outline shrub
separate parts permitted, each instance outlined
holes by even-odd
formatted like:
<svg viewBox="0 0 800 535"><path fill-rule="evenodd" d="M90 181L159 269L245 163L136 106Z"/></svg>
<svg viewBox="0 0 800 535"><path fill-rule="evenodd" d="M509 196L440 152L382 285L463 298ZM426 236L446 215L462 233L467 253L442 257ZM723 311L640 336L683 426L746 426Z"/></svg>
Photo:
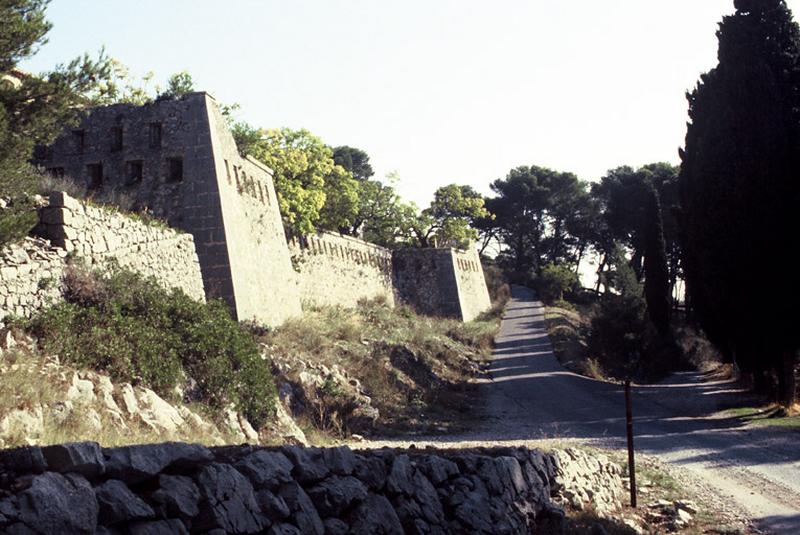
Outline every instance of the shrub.
<svg viewBox="0 0 800 535"><path fill-rule="evenodd" d="M29 322L29 329L39 338L44 349L78 365L104 370L118 380L140 383L152 388L160 394L169 396L175 387L190 377L197 381L199 398L218 409L232 402L256 427L264 424L273 407L275 388L268 366L261 358L255 340L232 318L223 302L214 300L206 304L195 301L178 289L166 291L153 280L114 266L103 275L72 265L64 280L66 301L41 312Z"/></svg>
<svg viewBox="0 0 800 535"><path fill-rule="evenodd" d="M568 267L554 264L548 264L542 269L540 273L534 280L534 288L537 292L540 299L548 304L558 301L563 300L565 292L572 290L579 284L578 275Z"/></svg>

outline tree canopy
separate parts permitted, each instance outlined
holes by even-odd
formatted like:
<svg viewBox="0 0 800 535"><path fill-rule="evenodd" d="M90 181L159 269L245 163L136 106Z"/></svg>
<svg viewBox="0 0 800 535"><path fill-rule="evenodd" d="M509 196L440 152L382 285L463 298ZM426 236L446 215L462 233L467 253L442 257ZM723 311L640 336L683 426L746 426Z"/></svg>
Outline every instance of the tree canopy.
<svg viewBox="0 0 800 535"><path fill-rule="evenodd" d="M800 153L797 149L800 138L800 32L783 0L735 0L736 12L724 18L717 33L719 41L718 65L703 76L688 97L690 117L680 175L681 222L687 290L694 315L709 336L727 356L763 384L770 372L778 377L782 401L789 403L794 399L793 371L794 355L800 345L800 332L795 324L798 296L794 263L782 257L796 250L799 243L795 213L800 197ZM787 286L776 292L775 283Z"/></svg>
<svg viewBox="0 0 800 535"><path fill-rule="evenodd" d="M0 194L4 208L0 209L0 245L24 236L35 223L36 217L33 211L33 196L38 190L38 175L28 164L35 146L50 144L63 128L76 123L85 104L89 103L92 96L104 90L101 81L110 76L110 62L102 53L96 60L87 55L73 60L65 65L58 65L52 71L38 75L31 75L15 72L18 62L35 54L51 27L44 15L47 0L7 0L0 5L0 73L19 78L19 83L0 83Z"/></svg>

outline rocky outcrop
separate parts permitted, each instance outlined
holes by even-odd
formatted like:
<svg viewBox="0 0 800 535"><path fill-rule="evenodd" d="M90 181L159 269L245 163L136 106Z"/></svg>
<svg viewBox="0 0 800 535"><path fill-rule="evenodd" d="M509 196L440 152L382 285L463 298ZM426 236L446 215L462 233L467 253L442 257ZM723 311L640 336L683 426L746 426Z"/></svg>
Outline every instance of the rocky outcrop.
<svg viewBox="0 0 800 535"><path fill-rule="evenodd" d="M467 450L351 450L345 447L324 449L289 446L268 448L233 446L215 448L179 443L171 443L102 449L92 442L0 451L0 533L279 533L340 534L530 533L545 525L557 532L563 521L563 511L551 502L551 495L567 461L558 456L522 448L494 448Z"/></svg>
<svg viewBox="0 0 800 535"><path fill-rule="evenodd" d="M199 440L212 445L259 443L260 437L247 420L230 408L214 419L194 411L180 401L180 392L176 392L175 399L168 401L150 389L128 383L116 384L106 375L91 371L77 371L61 363L57 356L41 356L34 341L23 335L15 336L6 329L0 329L0 373L6 381L7 392L0 407L0 448L21 445L37 445L50 443L56 436L60 440L81 440L94 436L106 444L135 440L150 442L154 440ZM283 434L287 421L275 419L272 426ZM20 388L8 385L25 385Z"/></svg>
<svg viewBox="0 0 800 535"><path fill-rule="evenodd" d="M554 465L553 478L554 497L558 503L580 511L590 507L602 515L620 509L623 490L622 475L622 467L609 461L607 457L601 454L591 455L584 451L573 448L554 451L551 457Z"/></svg>

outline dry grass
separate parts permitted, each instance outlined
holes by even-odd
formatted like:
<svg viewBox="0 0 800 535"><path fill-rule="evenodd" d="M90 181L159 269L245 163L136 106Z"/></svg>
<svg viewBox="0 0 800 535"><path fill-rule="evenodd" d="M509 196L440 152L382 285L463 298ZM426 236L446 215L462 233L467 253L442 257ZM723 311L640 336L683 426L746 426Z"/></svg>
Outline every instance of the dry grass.
<svg viewBox="0 0 800 535"><path fill-rule="evenodd" d="M546 309L545 320L549 336L552 343L554 352L560 363L566 368L579 374L599 379L606 379L606 374L598 360L593 358L589 354L587 340L591 326L587 310L583 308L577 308L573 305L558 302Z"/></svg>
<svg viewBox="0 0 800 535"><path fill-rule="evenodd" d="M366 301L356 309L324 308L311 311L262 336L261 340L279 361L290 357L301 361L329 366L337 365L358 380L381 414L379 425L385 431L413 429L445 429L457 424L471 407L470 393L474 391L473 379L480 373L480 363L490 355L499 320L494 318L465 323L448 319L419 316L404 305L393 309L379 303ZM331 429L336 435L346 430Z"/></svg>
<svg viewBox="0 0 800 535"><path fill-rule="evenodd" d="M32 440L41 445L90 440L95 441L106 447L145 443L154 443L173 440L214 445L220 443L203 430L187 425L172 434L151 428L135 417L124 419L125 427L121 426L102 405L100 401L86 404L75 404L72 410L63 418L59 418L57 409L66 399L72 376L78 370L62 364L52 357L46 357L34 350L22 348L4 352L0 359L2 367L2 387L0 391L0 421L14 410L42 411L41 430L31 437L24 428L8 428L3 437L3 447L14 447L29 444ZM189 409L210 422L213 416L206 407L194 405ZM236 439L218 426L220 437L225 443L235 443ZM101 423L98 429L92 418L86 417L93 411Z"/></svg>

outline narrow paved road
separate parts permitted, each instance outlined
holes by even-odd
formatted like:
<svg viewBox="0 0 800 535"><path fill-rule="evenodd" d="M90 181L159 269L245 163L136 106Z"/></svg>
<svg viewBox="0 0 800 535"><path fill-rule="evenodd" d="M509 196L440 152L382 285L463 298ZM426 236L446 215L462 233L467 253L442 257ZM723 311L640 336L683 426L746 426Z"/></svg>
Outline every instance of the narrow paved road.
<svg viewBox="0 0 800 535"><path fill-rule="evenodd" d="M634 398L636 448L694 472L722 494L727 495L752 516L765 533L800 534L800 434L788 430L746 427L737 418L725 418L718 413L721 404L732 398L731 384L726 382L704 382L698 373L682 373L656 385L636 388ZM565 370L553 355L544 322L544 307L528 289L515 287L501 327L490 368L491 379L484 386L487 397L486 426L481 434L493 441L562 438L583 439L623 447L625 438L623 392L619 386L583 377Z"/></svg>

